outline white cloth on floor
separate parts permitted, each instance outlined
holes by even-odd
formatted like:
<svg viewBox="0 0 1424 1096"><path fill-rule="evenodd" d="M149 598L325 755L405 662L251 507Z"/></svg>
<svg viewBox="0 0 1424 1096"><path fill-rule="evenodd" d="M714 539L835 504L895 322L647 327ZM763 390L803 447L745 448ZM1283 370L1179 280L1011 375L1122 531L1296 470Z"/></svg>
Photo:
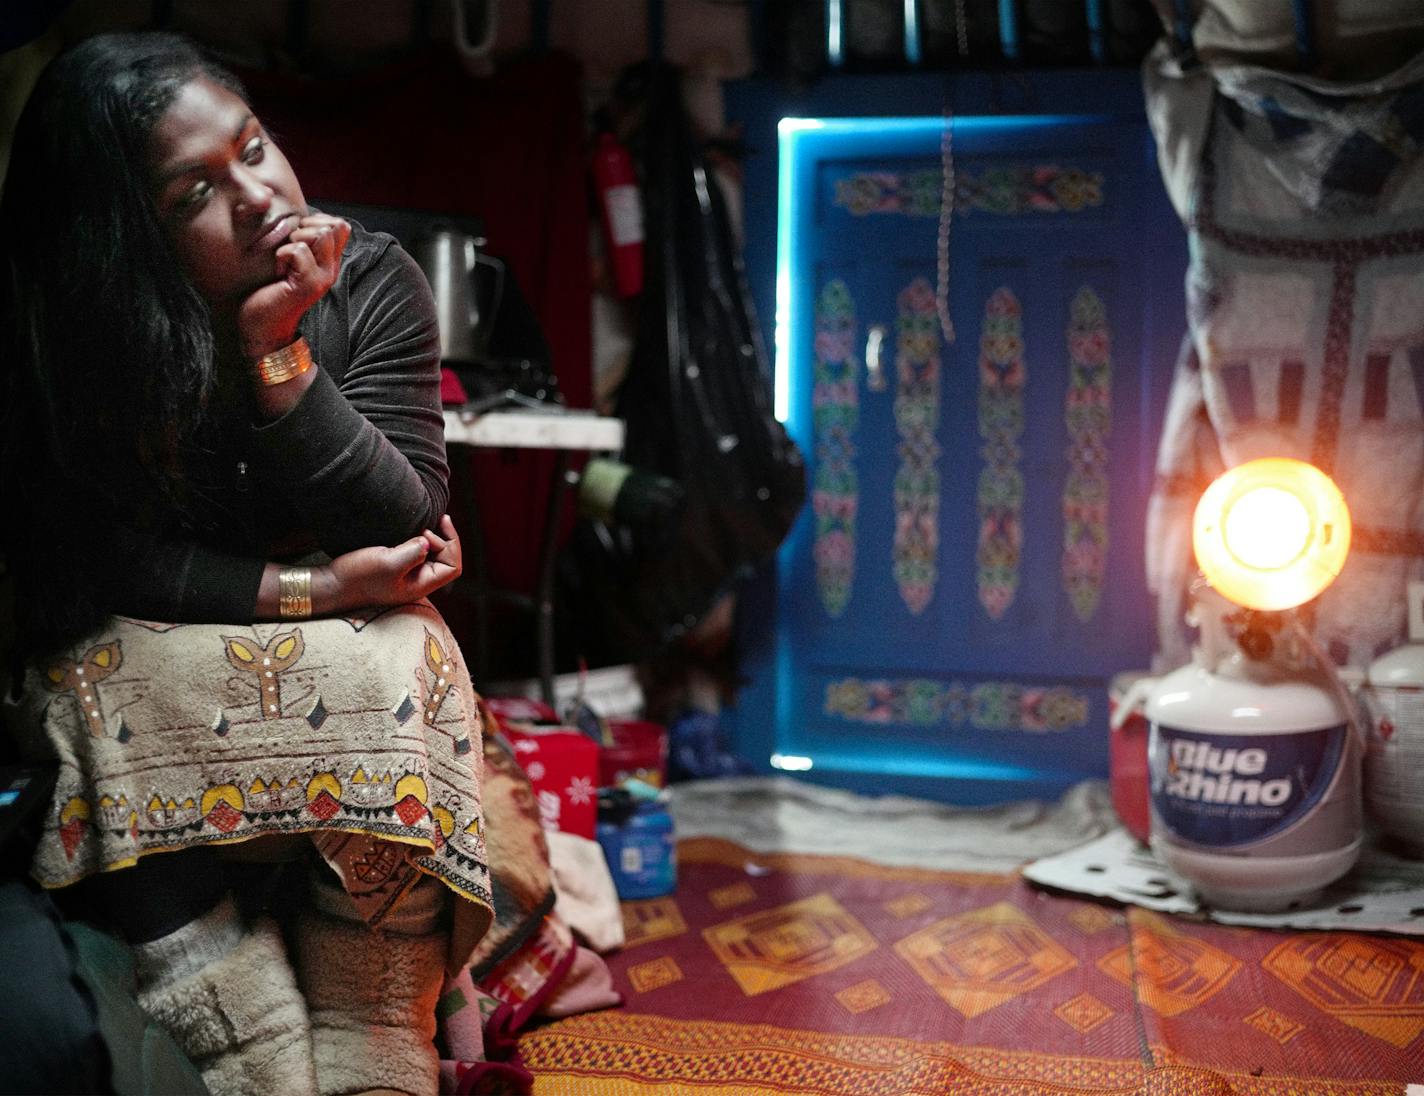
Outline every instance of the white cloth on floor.
<svg viewBox="0 0 1424 1096"><path fill-rule="evenodd" d="M1027 861L1075 847L1117 826L1105 782L1089 781L1074 786L1057 802L1026 800L986 807L963 807L903 796L869 797L783 777L738 777L673 784L670 806L678 838L718 837L760 852L849 856L881 864L955 871L1010 872Z"/></svg>
<svg viewBox="0 0 1424 1096"><path fill-rule="evenodd" d="M624 942L624 931L617 892L601 847L598 843L577 835L550 830L547 835L555 891L557 896L555 911L595 952L604 953L620 948Z"/></svg>

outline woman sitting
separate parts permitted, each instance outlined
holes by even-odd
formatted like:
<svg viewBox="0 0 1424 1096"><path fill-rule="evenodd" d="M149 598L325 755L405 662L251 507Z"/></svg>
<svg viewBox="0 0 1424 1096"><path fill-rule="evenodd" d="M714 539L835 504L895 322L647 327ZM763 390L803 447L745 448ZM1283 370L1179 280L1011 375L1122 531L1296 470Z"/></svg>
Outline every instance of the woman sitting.
<svg viewBox="0 0 1424 1096"><path fill-rule="evenodd" d="M73 910L116 927L134 947L143 1006L178 1039L215 1093L435 1092L434 1006L444 971L461 965L491 920L481 807L479 707L454 640L426 596L460 574L460 545L448 517L435 310L421 272L391 238L310 209L291 167L246 102L237 81L174 35L110 35L89 39L55 60L41 77L18 125L0 211L0 347L7 418L0 475L23 661L7 692L7 720L28 753L58 760L58 786L32 869Z"/></svg>

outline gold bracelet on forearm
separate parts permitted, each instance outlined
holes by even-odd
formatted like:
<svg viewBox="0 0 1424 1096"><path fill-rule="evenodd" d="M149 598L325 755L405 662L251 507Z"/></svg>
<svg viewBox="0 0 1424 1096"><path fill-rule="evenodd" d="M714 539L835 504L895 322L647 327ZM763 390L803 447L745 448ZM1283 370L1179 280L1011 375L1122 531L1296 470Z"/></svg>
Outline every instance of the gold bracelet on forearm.
<svg viewBox="0 0 1424 1096"><path fill-rule="evenodd" d="M308 619L312 612L311 590L312 571L308 568L284 568L278 573L279 596L278 607L280 617L284 619Z"/></svg>
<svg viewBox="0 0 1424 1096"><path fill-rule="evenodd" d="M256 370L261 383L268 386L284 383L306 372L313 364L309 346L304 337L299 336L294 342L262 357L256 363Z"/></svg>

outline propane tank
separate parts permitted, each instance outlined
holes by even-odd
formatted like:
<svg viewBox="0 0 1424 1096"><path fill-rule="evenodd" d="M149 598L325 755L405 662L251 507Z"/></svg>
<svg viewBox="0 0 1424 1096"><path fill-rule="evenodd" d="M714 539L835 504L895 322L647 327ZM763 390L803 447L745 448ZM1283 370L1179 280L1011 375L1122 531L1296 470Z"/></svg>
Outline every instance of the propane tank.
<svg viewBox="0 0 1424 1096"><path fill-rule="evenodd" d="M1424 583L1412 582L1408 586L1409 642L1380 656L1369 666L1363 695L1370 718L1364 765L1364 793L1366 810L1382 832L1405 854L1424 858Z"/></svg>
<svg viewBox="0 0 1424 1096"><path fill-rule="evenodd" d="M1308 905L1355 864L1362 848L1361 744L1348 695L1315 653L1301 650L1305 635L1285 613L1241 609L1204 584L1197 587L1193 611L1201 636L1190 663L1161 678L1148 696L1144 711L1149 722L1150 842L1155 853L1172 870L1191 883L1206 905L1233 910L1276 911Z"/></svg>

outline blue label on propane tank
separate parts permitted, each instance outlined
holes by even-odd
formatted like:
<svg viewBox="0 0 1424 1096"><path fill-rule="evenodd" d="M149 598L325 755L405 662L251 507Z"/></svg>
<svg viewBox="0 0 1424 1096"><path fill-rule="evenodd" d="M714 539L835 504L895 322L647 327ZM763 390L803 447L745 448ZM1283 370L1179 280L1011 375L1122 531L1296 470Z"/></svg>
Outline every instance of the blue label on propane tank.
<svg viewBox="0 0 1424 1096"><path fill-rule="evenodd" d="M1302 819L1324 796L1342 759L1347 728L1343 725L1299 732L1249 736L1195 732L1154 724L1151 729L1149 760L1152 804L1159 818L1175 836L1198 845L1223 848L1253 843L1274 836Z"/></svg>

